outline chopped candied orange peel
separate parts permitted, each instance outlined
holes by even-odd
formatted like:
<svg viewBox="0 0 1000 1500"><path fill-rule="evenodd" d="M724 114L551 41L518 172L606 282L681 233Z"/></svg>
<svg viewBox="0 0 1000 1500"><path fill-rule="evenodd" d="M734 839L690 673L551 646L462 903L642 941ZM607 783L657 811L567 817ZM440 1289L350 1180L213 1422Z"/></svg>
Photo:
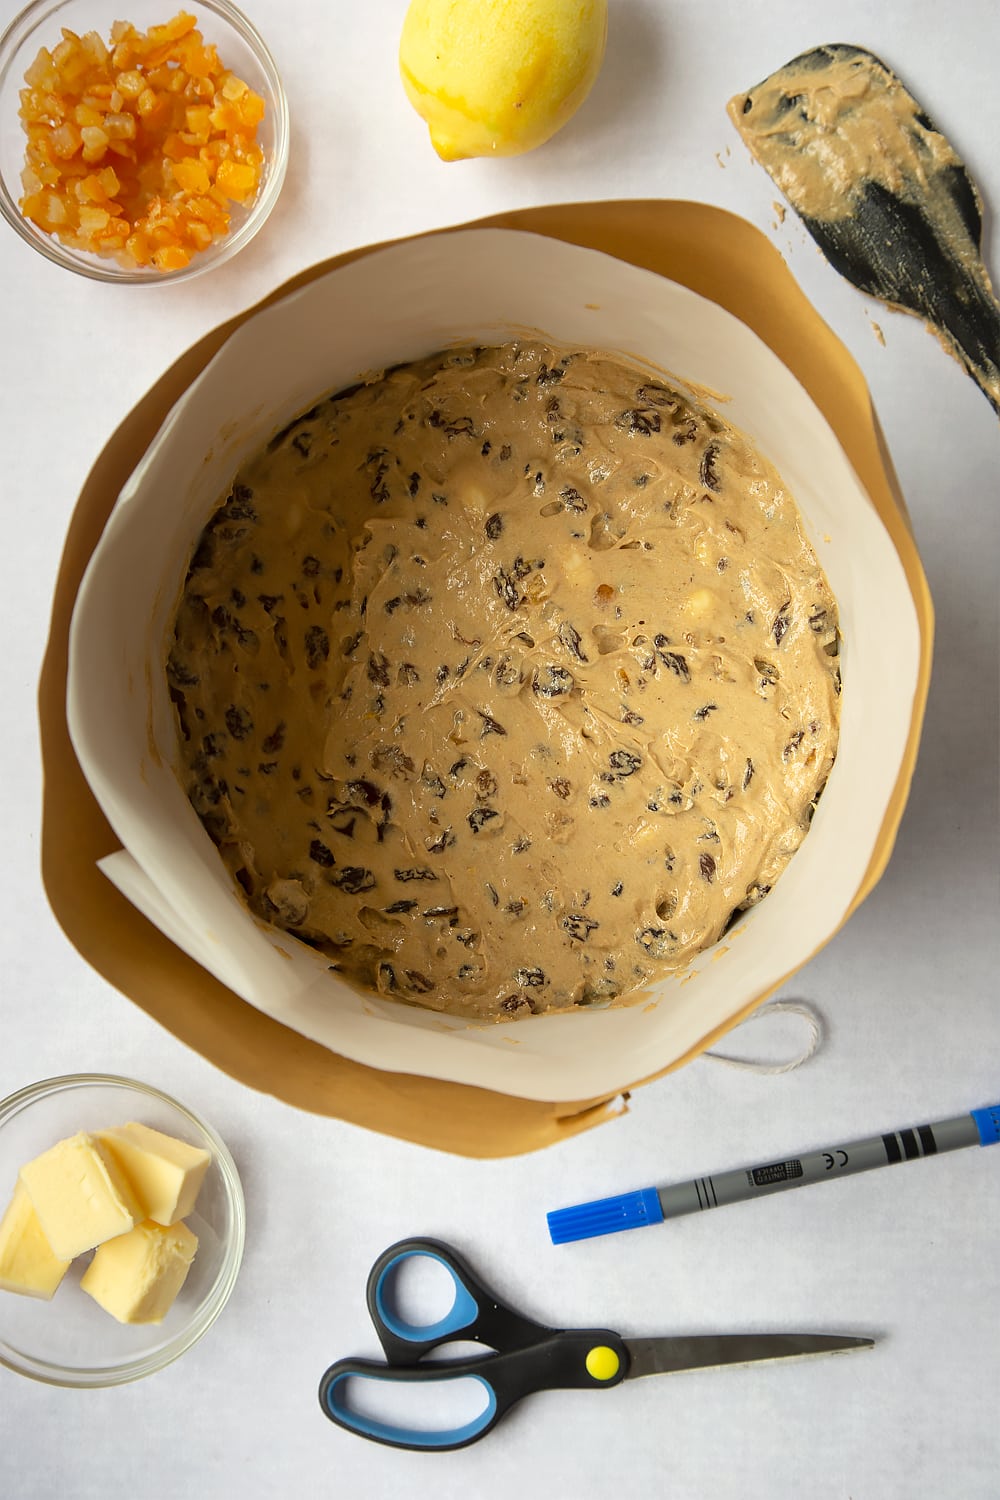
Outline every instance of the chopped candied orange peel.
<svg viewBox="0 0 1000 1500"><path fill-rule="evenodd" d="M95 31L79 36L64 27L61 41L51 51L43 46L27 71L19 113L28 138L20 209L31 222L69 247L117 259L123 265L169 271L185 267L193 256L230 232L230 204L249 205L260 186L264 157L256 138L265 102L220 62L215 46L204 42L194 16L182 11L167 23L142 33L126 21L114 23L108 44Z"/></svg>

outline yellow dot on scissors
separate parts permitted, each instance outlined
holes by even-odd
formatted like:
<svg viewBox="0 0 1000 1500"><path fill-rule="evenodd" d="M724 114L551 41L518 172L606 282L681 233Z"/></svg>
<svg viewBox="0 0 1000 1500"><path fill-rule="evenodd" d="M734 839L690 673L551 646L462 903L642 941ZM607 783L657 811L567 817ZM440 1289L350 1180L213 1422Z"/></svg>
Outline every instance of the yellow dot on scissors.
<svg viewBox="0 0 1000 1500"><path fill-rule="evenodd" d="M620 1366L620 1359L615 1350L606 1346L595 1346L587 1354L585 1364L587 1371L595 1380L606 1381L611 1379L618 1373Z"/></svg>

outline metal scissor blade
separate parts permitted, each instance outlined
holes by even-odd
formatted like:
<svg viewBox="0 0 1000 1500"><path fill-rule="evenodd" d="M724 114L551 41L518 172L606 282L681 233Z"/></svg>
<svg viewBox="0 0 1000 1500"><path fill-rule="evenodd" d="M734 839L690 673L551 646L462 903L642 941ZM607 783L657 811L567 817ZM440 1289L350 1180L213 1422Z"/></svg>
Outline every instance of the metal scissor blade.
<svg viewBox="0 0 1000 1500"><path fill-rule="evenodd" d="M786 1334L739 1334L624 1339L631 1361L626 1379L648 1375L806 1357L874 1348L874 1339L836 1335Z"/></svg>

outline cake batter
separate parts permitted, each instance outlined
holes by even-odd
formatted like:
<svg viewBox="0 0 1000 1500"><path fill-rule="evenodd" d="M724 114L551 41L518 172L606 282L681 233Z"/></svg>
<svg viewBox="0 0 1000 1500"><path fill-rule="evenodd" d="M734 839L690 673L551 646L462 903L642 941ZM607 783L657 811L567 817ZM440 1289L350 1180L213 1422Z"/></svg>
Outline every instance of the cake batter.
<svg viewBox="0 0 1000 1500"><path fill-rule="evenodd" d="M256 914L321 949L345 979L397 999L469 1017L508 1018L615 1001L686 963L771 888L802 839L836 753L839 690L836 605L783 483L746 440L710 410L621 359L527 342L443 352L328 399L293 423L245 466L199 541L180 605L167 669L181 730L181 773L194 806Z"/></svg>

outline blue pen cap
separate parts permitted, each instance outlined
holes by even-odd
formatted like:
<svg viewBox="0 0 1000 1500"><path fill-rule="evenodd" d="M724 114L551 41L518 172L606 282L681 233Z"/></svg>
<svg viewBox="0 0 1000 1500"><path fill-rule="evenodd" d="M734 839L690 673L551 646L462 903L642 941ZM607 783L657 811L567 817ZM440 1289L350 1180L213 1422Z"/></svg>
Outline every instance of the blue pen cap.
<svg viewBox="0 0 1000 1500"><path fill-rule="evenodd" d="M555 1245L663 1222L664 1217L658 1191L653 1187L569 1207L547 1213L547 1221L551 1240Z"/></svg>
<svg viewBox="0 0 1000 1500"><path fill-rule="evenodd" d="M989 1107L973 1110L971 1114L977 1128L982 1146L1000 1142L1000 1104Z"/></svg>

